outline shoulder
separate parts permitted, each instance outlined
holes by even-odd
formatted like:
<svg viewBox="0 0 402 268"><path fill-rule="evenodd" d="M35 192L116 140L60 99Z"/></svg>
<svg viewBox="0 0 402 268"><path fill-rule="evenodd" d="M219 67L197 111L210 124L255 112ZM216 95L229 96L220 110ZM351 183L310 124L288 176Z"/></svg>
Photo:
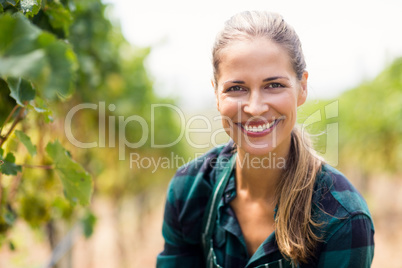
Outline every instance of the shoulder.
<svg viewBox="0 0 402 268"><path fill-rule="evenodd" d="M221 145L210 150L201 156L180 167L170 182L169 189L173 190L176 197L182 197L180 198L199 193L194 193L195 189L207 187L208 188L216 182L216 173L220 167L219 163L229 158L232 154L232 150L233 142L229 142L229 143Z"/></svg>
<svg viewBox="0 0 402 268"><path fill-rule="evenodd" d="M316 186L313 198L313 209L316 219L323 224L325 235L328 238L343 225L356 219L363 219L369 223L373 227L371 216L366 202L363 197L347 178L339 171L333 167L325 163L317 176Z"/></svg>
<svg viewBox="0 0 402 268"><path fill-rule="evenodd" d="M313 198L313 216L315 220L319 225L317 233L320 239L320 245L317 250L319 251L317 261L319 267L370 267L374 253L374 225L367 205L363 197L358 191L342 173L325 163L318 174L315 191Z"/></svg>
<svg viewBox="0 0 402 268"><path fill-rule="evenodd" d="M200 233L201 224L203 215L217 177L219 177L219 171L221 168L221 163L233 156L232 149L233 142L228 143L212 149L203 155L180 167L170 182L167 194L167 199L165 211L165 221L175 221L170 225L174 225L178 228L185 239L194 243L197 240Z"/></svg>
<svg viewBox="0 0 402 268"><path fill-rule="evenodd" d="M344 175L339 171L333 167L327 164L324 164L317 178L317 189L321 196L321 201L322 205L333 206L332 209L336 209L340 213L339 216L344 216L356 214L365 214L370 215L367 205L363 197L360 193Z"/></svg>

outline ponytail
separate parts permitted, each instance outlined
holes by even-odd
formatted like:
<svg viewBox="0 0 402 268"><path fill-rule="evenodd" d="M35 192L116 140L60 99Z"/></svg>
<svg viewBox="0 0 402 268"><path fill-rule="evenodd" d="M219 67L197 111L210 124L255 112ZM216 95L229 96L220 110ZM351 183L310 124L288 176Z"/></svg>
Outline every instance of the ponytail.
<svg viewBox="0 0 402 268"><path fill-rule="evenodd" d="M314 221L311 214L312 204L312 197L317 174L321 169L323 161L310 146L310 140L306 133L302 133L296 126L291 133L291 146L285 171L279 185L277 192L277 200L278 208L275 220L276 234L276 238L280 251L286 256L291 258L296 264L307 262L310 257L314 255L315 250L320 238L313 232L313 228L320 226L320 223Z"/></svg>

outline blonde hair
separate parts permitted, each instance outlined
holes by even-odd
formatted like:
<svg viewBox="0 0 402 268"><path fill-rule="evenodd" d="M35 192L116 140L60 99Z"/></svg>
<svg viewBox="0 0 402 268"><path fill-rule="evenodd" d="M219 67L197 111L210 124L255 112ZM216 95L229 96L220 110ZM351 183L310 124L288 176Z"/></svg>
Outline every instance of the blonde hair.
<svg viewBox="0 0 402 268"><path fill-rule="evenodd" d="M296 263L304 263L313 258L317 244L321 238L314 233L314 229L321 226L321 223L315 221L312 216L312 197L317 174L321 169L323 161L311 147L307 133L302 133L296 126L292 132L291 145L286 168L279 183L276 193L278 206L275 222L275 233L278 246L281 252L292 259Z"/></svg>
<svg viewBox="0 0 402 268"><path fill-rule="evenodd" d="M306 67L304 56L302 50L301 43L298 36L292 27L284 21L284 20L280 14L260 11L246 11L235 15L225 22L224 28L217 34L212 50L213 72L215 85L217 85L217 78L219 75L219 67L221 60L221 51L229 45L232 41L245 40L258 37L264 37L280 45L285 48L289 55L295 72L299 80L301 79Z"/></svg>
<svg viewBox="0 0 402 268"><path fill-rule="evenodd" d="M302 134L296 126L292 131L292 138L288 161L276 193L278 208L275 219L276 239L281 252L295 263L306 263L310 258L314 257L314 253L320 238L314 233L313 229L321 225L313 220L311 213L312 205L312 198L316 176L320 170L323 162L311 148L309 138ZM306 67L300 41L294 29L284 21L280 15L275 13L252 11L247 11L235 15L226 22L223 29L217 36L212 50L213 72L215 85L217 85L222 52L231 42L242 40L249 40L254 38L263 37L280 45L287 51L297 78L301 80Z"/></svg>

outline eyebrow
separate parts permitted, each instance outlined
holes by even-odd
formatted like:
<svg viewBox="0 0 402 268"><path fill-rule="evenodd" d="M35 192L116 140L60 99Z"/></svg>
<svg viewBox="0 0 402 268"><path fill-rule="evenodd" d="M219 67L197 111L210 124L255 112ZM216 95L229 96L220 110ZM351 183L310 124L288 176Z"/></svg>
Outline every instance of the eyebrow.
<svg viewBox="0 0 402 268"><path fill-rule="evenodd" d="M279 79L283 79L290 80L286 77L282 76L273 76L275 77L270 77L263 79L263 82L267 82ZM245 82L241 80L227 80L229 81L225 81L223 84L229 83L240 84L245 84Z"/></svg>
<svg viewBox="0 0 402 268"><path fill-rule="evenodd" d="M284 79L289 80L289 79L288 77L280 76L276 76L274 77L270 77L263 80L263 82L268 82L274 80L280 79Z"/></svg>

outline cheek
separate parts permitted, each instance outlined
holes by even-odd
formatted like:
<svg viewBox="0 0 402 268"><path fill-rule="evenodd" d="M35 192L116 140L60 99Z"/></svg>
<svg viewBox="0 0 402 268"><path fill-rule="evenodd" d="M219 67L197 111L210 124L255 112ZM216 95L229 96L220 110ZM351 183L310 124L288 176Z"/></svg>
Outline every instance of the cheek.
<svg viewBox="0 0 402 268"><path fill-rule="evenodd" d="M292 114L290 115L296 114L297 106L297 97L293 94L290 92L286 94L281 95L283 96L278 96L272 103L272 105L275 105L281 113L286 114Z"/></svg>
<svg viewBox="0 0 402 268"><path fill-rule="evenodd" d="M222 116L231 118L237 115L238 113L238 101L229 99L230 98L219 98L218 101L218 107L219 111Z"/></svg>

